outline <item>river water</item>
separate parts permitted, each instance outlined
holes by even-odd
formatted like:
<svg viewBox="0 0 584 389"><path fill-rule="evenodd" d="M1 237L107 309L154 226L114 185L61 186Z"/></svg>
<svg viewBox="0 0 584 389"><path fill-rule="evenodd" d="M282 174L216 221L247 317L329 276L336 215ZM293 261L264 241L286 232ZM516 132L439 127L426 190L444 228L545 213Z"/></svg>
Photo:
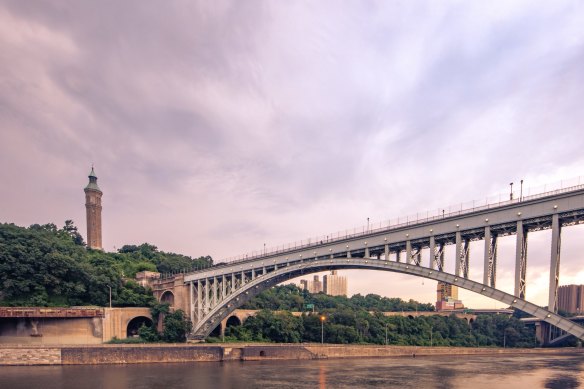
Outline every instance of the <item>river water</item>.
<svg viewBox="0 0 584 389"><path fill-rule="evenodd" d="M23 388L29 389L38 388L111 388L115 389L144 388L168 389L175 388L242 388L389 388L443 389L450 388L494 389L499 388L524 389L548 388L557 389L584 388L584 356L515 356L493 357L487 356L435 357L333 360L238 362L211 362L127 365L0 367L0 389Z"/></svg>

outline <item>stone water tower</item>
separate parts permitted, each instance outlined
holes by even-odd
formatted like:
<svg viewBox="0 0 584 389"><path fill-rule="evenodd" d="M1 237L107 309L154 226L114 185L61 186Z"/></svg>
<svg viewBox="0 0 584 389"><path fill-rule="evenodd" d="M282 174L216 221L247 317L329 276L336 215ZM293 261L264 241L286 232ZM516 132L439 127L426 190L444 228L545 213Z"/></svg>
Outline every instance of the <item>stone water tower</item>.
<svg viewBox="0 0 584 389"><path fill-rule="evenodd" d="M102 250L102 237L101 214L102 209L101 198L103 193L97 185L97 177L92 166L89 176L89 183L84 189L86 201L85 205L86 207L87 235L87 248Z"/></svg>

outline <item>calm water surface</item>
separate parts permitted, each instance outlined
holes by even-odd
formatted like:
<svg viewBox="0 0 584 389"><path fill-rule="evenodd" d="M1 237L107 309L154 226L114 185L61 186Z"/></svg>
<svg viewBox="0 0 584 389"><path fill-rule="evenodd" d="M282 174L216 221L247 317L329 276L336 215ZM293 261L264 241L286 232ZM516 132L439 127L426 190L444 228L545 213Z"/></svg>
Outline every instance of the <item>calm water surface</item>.
<svg viewBox="0 0 584 389"><path fill-rule="evenodd" d="M297 361L292 361L162 364L79 366L31 367L0 367L0 388L89 388L154 388L158 389L185 388L368 388L376 387L391 388L456 388L491 389L502 388L521 389L550 388L556 389L584 388L584 356L548 356L464 357L421 357L415 358Z"/></svg>

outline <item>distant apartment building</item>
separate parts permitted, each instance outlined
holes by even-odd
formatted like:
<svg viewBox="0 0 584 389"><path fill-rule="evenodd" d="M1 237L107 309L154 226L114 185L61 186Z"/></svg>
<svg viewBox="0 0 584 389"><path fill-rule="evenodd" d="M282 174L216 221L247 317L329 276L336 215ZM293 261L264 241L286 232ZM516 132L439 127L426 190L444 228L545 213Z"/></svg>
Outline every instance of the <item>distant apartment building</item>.
<svg viewBox="0 0 584 389"><path fill-rule="evenodd" d="M437 294L436 311L452 310L456 309L460 309L464 308L462 301L458 299L458 287L444 282L439 281L437 284Z"/></svg>
<svg viewBox="0 0 584 389"><path fill-rule="evenodd" d="M347 296L347 277L338 275L336 270L332 270L330 275L325 275L323 278L323 288L324 292L328 295L335 296Z"/></svg>
<svg viewBox="0 0 584 389"><path fill-rule="evenodd" d="M330 275L325 275L322 281L320 280L318 275L314 275L313 280L300 280L301 288L311 293L318 293L323 292L328 295L335 296L347 296L347 277L343 276L339 276L336 270L332 270Z"/></svg>
<svg viewBox="0 0 584 389"><path fill-rule="evenodd" d="M567 285L558 287L558 310L564 311L568 313L575 314L582 314L584 310L584 285Z"/></svg>
<svg viewBox="0 0 584 389"><path fill-rule="evenodd" d="M323 284L320 280L318 275L314 275L313 280L301 280L300 282L303 289L306 290L311 293L318 293L323 292Z"/></svg>

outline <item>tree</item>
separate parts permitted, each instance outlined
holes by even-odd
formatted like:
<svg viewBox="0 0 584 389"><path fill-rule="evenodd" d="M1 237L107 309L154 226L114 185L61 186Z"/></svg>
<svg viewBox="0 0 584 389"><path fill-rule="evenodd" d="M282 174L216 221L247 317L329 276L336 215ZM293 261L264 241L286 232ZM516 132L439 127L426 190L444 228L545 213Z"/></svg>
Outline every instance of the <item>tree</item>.
<svg viewBox="0 0 584 389"><path fill-rule="evenodd" d="M142 325L139 329L138 332L140 338L147 342L157 342L160 340L160 336L152 324L152 326L147 326L143 324Z"/></svg>
<svg viewBox="0 0 584 389"><path fill-rule="evenodd" d="M164 329L163 330L162 338L165 342L178 343L183 343L187 341L187 336L192 330L192 323L182 310L177 310L173 312L168 314L164 317L163 324Z"/></svg>
<svg viewBox="0 0 584 389"><path fill-rule="evenodd" d="M62 230L68 235L70 236L73 241L76 245L84 246L85 244L82 236L78 231L78 229L74 224L73 220L70 219L65 221L65 224Z"/></svg>

